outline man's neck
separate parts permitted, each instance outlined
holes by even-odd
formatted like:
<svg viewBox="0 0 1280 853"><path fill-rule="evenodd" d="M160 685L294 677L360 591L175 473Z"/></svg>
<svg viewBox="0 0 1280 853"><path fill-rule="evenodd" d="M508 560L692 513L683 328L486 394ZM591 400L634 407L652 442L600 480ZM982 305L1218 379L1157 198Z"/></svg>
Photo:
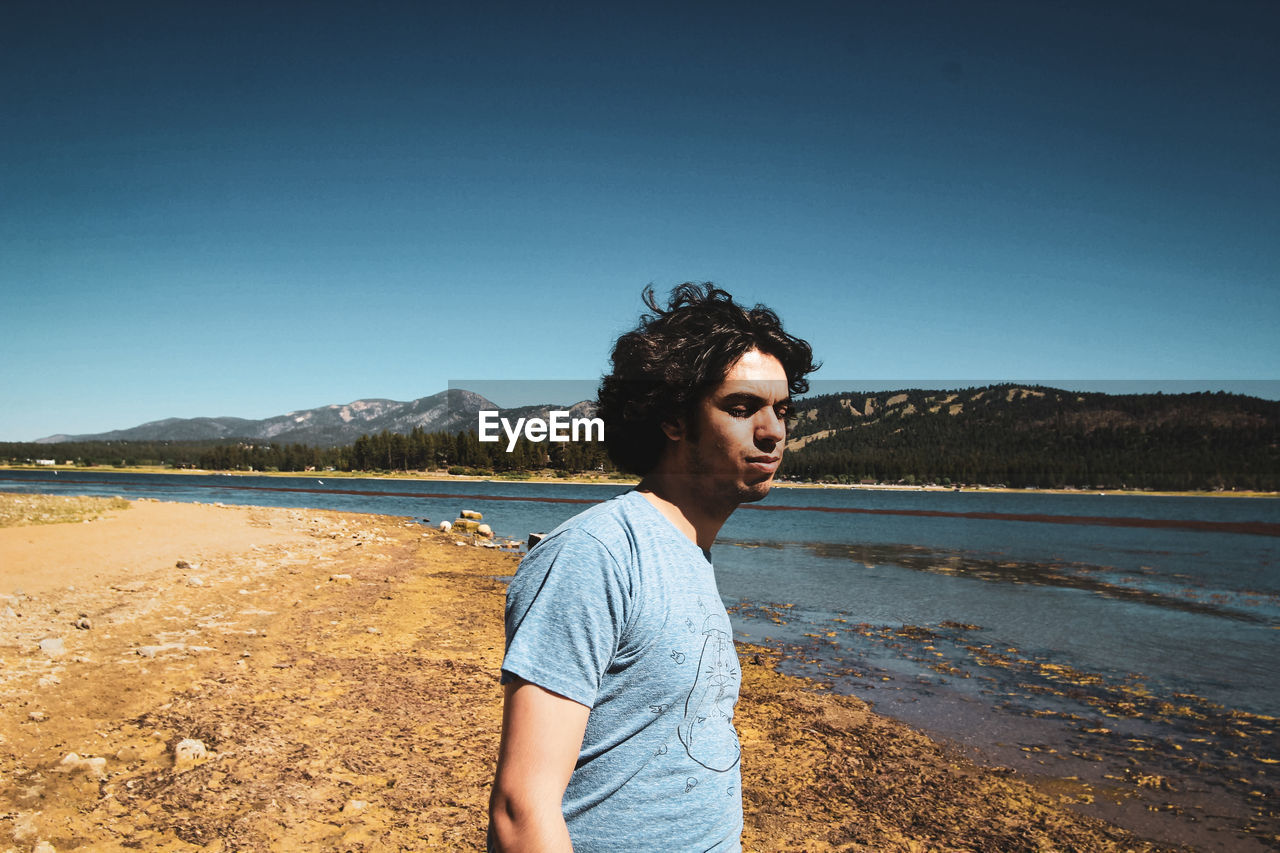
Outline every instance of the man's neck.
<svg viewBox="0 0 1280 853"><path fill-rule="evenodd" d="M688 476L671 475L661 470L656 470L642 479L637 489L657 510L701 549L709 552L721 528L736 507L720 508L709 506L707 501L694 490L695 485Z"/></svg>

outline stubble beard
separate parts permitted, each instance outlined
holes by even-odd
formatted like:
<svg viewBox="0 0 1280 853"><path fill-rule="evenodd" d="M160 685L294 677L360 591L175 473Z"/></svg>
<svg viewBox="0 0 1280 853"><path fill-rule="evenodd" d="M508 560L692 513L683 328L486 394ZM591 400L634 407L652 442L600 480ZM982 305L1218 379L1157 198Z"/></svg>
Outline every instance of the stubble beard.
<svg viewBox="0 0 1280 853"><path fill-rule="evenodd" d="M773 475L759 482L749 483L738 480L728 481L717 480L716 473L706 462L697 446L693 445L689 450L687 475L696 483L704 506L722 508L730 513L741 504L761 501L768 495L773 483Z"/></svg>
<svg viewBox="0 0 1280 853"><path fill-rule="evenodd" d="M751 484L744 484L735 489L738 493L739 497L738 503L749 503L761 501L767 496L773 485L773 475L759 483Z"/></svg>

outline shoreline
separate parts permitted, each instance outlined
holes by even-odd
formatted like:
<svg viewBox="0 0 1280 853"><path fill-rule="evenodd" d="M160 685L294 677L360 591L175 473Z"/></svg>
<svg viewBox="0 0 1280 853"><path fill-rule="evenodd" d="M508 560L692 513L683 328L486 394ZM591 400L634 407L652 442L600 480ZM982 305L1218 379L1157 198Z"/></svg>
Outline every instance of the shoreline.
<svg viewBox="0 0 1280 853"><path fill-rule="evenodd" d="M58 849L149 850L480 848L499 728L502 584L495 578L512 573L516 557L467 545L466 540L395 518L329 511L181 504L142 500L87 522L0 528L0 722L0 835L28 850L44 839ZM1016 771L978 766L950 747L805 678L780 674L778 651L740 643L744 688L736 721L744 749L744 849L867 850L978 849L1172 850L1070 810L1086 796L1079 787L1035 785ZM203 742L203 758L174 750L186 738ZM50 579L15 596L14 587L37 576ZM40 650L41 639L62 639L58 655ZM63 763L71 751L85 764Z"/></svg>
<svg viewBox="0 0 1280 853"><path fill-rule="evenodd" d="M455 475L433 471L381 473L327 471L299 472L218 471L203 469L178 469L159 466L103 467L9 465L0 464L0 471L71 472L87 472L208 476L352 479L416 481L514 483L633 486L639 482L638 478L626 477L619 478L580 476L566 477L544 476L518 477ZM1280 492L1250 491L1215 491L1095 490L1069 487L1060 489L1023 488L975 486L958 489L950 486L926 485L806 483L789 481L775 481L773 487L788 489L841 489L871 491L912 492L1027 494L1105 496L1190 497L1280 499Z"/></svg>

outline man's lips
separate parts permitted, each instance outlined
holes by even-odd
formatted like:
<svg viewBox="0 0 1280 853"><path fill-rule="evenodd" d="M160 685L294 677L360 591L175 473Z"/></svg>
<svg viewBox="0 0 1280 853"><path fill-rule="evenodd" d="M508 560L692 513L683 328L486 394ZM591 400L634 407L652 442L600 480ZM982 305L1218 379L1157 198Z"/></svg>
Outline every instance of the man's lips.
<svg viewBox="0 0 1280 853"><path fill-rule="evenodd" d="M775 470L780 463L781 456L762 456L760 457L750 457L746 460L751 466L759 470L771 472Z"/></svg>

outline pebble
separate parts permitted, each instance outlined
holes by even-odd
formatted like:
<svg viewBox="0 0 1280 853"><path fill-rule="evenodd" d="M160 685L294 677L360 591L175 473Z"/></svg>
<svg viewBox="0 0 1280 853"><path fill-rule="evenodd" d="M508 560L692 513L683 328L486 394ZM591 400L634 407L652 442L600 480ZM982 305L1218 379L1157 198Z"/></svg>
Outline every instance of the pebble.
<svg viewBox="0 0 1280 853"><path fill-rule="evenodd" d="M29 720L36 723L42 723L48 720L49 718L47 713L43 711L33 711L28 714Z"/></svg>
<svg viewBox="0 0 1280 853"><path fill-rule="evenodd" d="M39 830L36 824L35 813L28 812L17 815L13 821L11 832L13 840L21 844L35 840L38 836Z"/></svg>
<svg viewBox="0 0 1280 853"><path fill-rule="evenodd" d="M88 630L92 628L92 623L86 614L81 614L74 623L74 627L80 630Z"/></svg>
<svg viewBox="0 0 1280 853"><path fill-rule="evenodd" d="M193 576L187 578L185 582L187 586L194 587L200 587L204 586L204 582L202 578Z"/></svg>
<svg viewBox="0 0 1280 853"><path fill-rule="evenodd" d="M348 582L352 581L352 576L349 574L334 574L329 577L329 582Z"/></svg>
<svg viewBox="0 0 1280 853"><path fill-rule="evenodd" d="M201 740L188 738L178 742L173 749L176 763L179 769L183 769L205 761L208 757L208 751Z"/></svg>
<svg viewBox="0 0 1280 853"><path fill-rule="evenodd" d="M82 772L94 779L102 779L106 777L105 771L106 759L102 757L84 758L74 752L70 752L59 763L60 771L69 773Z"/></svg>
<svg viewBox="0 0 1280 853"><path fill-rule="evenodd" d="M159 646L141 646L135 650L137 655L149 658L154 658L159 650Z"/></svg>
<svg viewBox="0 0 1280 853"><path fill-rule="evenodd" d="M50 842L42 840L34 846L32 853L57 853L56 849Z"/></svg>
<svg viewBox="0 0 1280 853"><path fill-rule="evenodd" d="M342 812L345 815L352 815L360 813L367 808L369 802L356 799L350 799L343 805Z"/></svg>
<svg viewBox="0 0 1280 853"><path fill-rule="evenodd" d="M46 638L39 641L39 648L42 653L49 657L59 657L66 653L65 643L62 638Z"/></svg>

